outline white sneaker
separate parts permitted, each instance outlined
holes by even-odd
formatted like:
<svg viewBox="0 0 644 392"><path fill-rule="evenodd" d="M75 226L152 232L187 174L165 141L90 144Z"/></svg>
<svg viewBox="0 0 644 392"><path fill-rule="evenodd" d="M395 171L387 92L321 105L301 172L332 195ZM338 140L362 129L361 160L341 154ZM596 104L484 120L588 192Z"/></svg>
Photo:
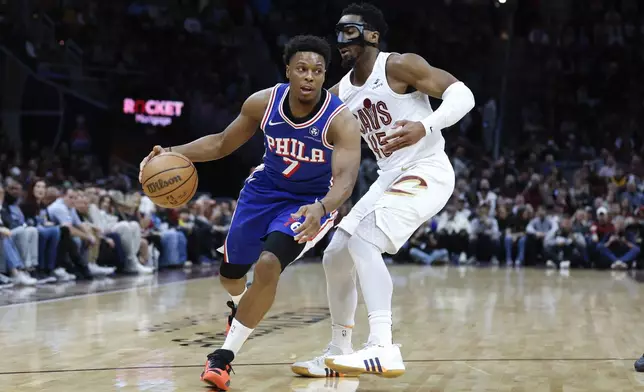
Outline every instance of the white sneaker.
<svg viewBox="0 0 644 392"><path fill-rule="evenodd" d="M615 269L622 270L628 269L628 265L622 261L621 260L617 260L611 264L611 269Z"/></svg>
<svg viewBox="0 0 644 392"><path fill-rule="evenodd" d="M130 273L143 274L152 274L154 271L154 269L150 267L144 266L137 261L135 262L130 264L127 269L126 272Z"/></svg>
<svg viewBox="0 0 644 392"><path fill-rule="evenodd" d="M60 267L58 268L57 268L53 271L53 275L57 278L58 282L65 282L72 281L76 279L76 276L67 272L64 268Z"/></svg>
<svg viewBox="0 0 644 392"><path fill-rule="evenodd" d="M335 346L329 345L324 351L321 356L319 356L307 361L299 361L292 364L291 369L295 374L306 377L320 378L329 377L354 377L360 375L358 374L351 375L337 372L325 365L325 359L330 356L343 354L342 350Z"/></svg>
<svg viewBox="0 0 644 392"><path fill-rule="evenodd" d="M559 266L560 270L566 270L570 268L571 262L567 260L565 260L561 262Z"/></svg>
<svg viewBox="0 0 644 392"><path fill-rule="evenodd" d="M25 272L23 271L18 271L16 275L13 279L13 283L17 285L28 286L33 286L37 284L37 280Z"/></svg>
<svg viewBox="0 0 644 392"><path fill-rule="evenodd" d="M88 266L89 271L91 275L96 277L105 276L109 275L114 273L115 269L114 267L103 267L98 265L94 263L89 263Z"/></svg>
<svg viewBox="0 0 644 392"><path fill-rule="evenodd" d="M546 264L546 268L552 269L556 269L557 268L557 264L551 260L547 260Z"/></svg>
<svg viewBox="0 0 644 392"><path fill-rule="evenodd" d="M465 264L467 261L467 254L465 252L461 252L458 260L459 264Z"/></svg>
<svg viewBox="0 0 644 392"><path fill-rule="evenodd" d="M330 356L325 359L325 363L329 368L338 372L347 374L364 373L373 374L387 378L393 378L401 376L405 373L405 368L399 346L397 345L380 346L380 345L367 344L364 348L351 354L346 355Z"/></svg>
<svg viewBox="0 0 644 392"><path fill-rule="evenodd" d="M12 280L8 277L2 274L0 274L0 284L5 285L7 285L12 284Z"/></svg>

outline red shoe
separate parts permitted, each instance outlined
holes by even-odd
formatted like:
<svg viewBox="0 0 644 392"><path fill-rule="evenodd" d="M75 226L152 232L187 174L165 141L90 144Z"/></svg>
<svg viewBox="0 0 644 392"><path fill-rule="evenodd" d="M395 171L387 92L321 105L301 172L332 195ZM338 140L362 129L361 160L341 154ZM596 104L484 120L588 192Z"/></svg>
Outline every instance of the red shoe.
<svg viewBox="0 0 644 392"><path fill-rule="evenodd" d="M230 372L233 370L230 364L234 358L234 355L231 351L219 349L208 355L204 370L201 375L201 380L210 386L214 387L222 391L228 391L230 384Z"/></svg>
<svg viewBox="0 0 644 392"><path fill-rule="evenodd" d="M234 304L233 301L229 301L228 300L227 305L231 310L231 314L228 316L227 323L225 332L225 336L227 336L231 326L233 320L236 314L237 308Z"/></svg>

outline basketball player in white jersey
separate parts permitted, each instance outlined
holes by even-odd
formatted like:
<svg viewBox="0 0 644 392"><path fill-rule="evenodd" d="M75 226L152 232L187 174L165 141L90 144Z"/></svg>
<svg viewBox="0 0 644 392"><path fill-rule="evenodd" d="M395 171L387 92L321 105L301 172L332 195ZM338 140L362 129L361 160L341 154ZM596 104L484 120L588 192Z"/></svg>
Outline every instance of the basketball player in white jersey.
<svg viewBox="0 0 644 392"><path fill-rule="evenodd" d="M327 283L327 292L332 322L332 340L322 356L291 365L296 374L312 377L322 377L368 373L389 377L401 376L405 370L399 347L392 342L392 323L391 302L393 290L392 280L382 257L383 253L395 254L419 227L443 208L453 193L456 175L444 150L445 142L440 130L455 124L475 106L474 98L470 88L445 71L431 66L421 57L411 53L402 54L381 52L378 48L380 36L385 34L387 27L382 12L372 5L363 3L347 6L335 28L343 65L352 69L331 91L341 98L360 122L362 135L375 155L380 169L377 181L341 222L324 255L323 262ZM353 352L351 335L357 303L356 272L359 279L369 318L370 334L364 349ZM442 99L441 105L433 112L428 96Z"/></svg>

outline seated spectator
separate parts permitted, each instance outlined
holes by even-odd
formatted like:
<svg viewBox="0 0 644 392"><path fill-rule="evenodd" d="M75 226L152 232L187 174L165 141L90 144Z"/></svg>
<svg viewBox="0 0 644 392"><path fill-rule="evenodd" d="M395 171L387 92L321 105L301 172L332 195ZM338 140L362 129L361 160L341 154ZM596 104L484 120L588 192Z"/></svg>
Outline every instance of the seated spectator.
<svg viewBox="0 0 644 392"><path fill-rule="evenodd" d="M499 234L498 224L495 218L489 215L490 209L487 204L483 204L476 209L478 216L471 222L470 239L470 249L471 261L479 261L494 262L496 258L500 233Z"/></svg>
<svg viewBox="0 0 644 392"><path fill-rule="evenodd" d="M513 249L516 245L517 252L516 257L514 260L514 266L518 267L522 266L525 258L526 234L526 228L530 221L532 216L532 208L528 205L519 210L508 218L508 222L504 231L502 231L504 238L504 245L506 264L508 267L513 265Z"/></svg>
<svg viewBox="0 0 644 392"><path fill-rule="evenodd" d="M488 180L484 178L480 182L479 186L479 190L476 194L477 200L479 206L486 204L488 207L490 216L494 217L496 214L497 196L494 192L490 191L490 185Z"/></svg>
<svg viewBox="0 0 644 392"><path fill-rule="evenodd" d="M628 269L630 264L632 264L640 253L640 249L637 245L633 233L626 230L625 221L623 217L617 217L614 221L615 231L604 236L600 241L597 247L600 257L598 268L607 268L609 265L611 269Z"/></svg>
<svg viewBox="0 0 644 392"><path fill-rule="evenodd" d="M564 217L554 232L549 232L544 241L544 252L547 258L546 267L551 268L559 268L563 270L570 268L571 264L574 266L578 266L582 264L584 260L585 239L581 233L575 233L573 230L572 220L568 217Z"/></svg>
<svg viewBox="0 0 644 392"><path fill-rule="evenodd" d="M526 228L527 238L526 246L528 253L534 257L541 256L544 248L544 240L547 235L557 231L557 226L553 219L547 216L547 212L545 206L539 206L537 210L537 216L531 220ZM537 262L533 258L532 263Z"/></svg>
<svg viewBox="0 0 644 392"><path fill-rule="evenodd" d="M106 222L114 222L114 216L118 220L119 224L112 227L123 238L129 236L133 239L125 245L128 263L125 268L126 273L146 274L150 274L154 272L153 268L147 265L149 262L148 246L152 239L147 227L143 228L144 224L136 211L137 205L127 200L122 192L118 191L109 191L109 198L103 197L100 203L100 208ZM157 246L161 250L160 237Z"/></svg>
<svg viewBox="0 0 644 392"><path fill-rule="evenodd" d="M75 201L75 208L83 225L97 238L97 242L89 246L88 261L92 264L98 264L99 260L106 268L110 268L114 274L117 265L122 266L125 262L125 256L121 244L120 237L117 235L110 237L98 226L92 223L89 217L89 200L85 192L79 192Z"/></svg>
<svg viewBox="0 0 644 392"><path fill-rule="evenodd" d="M409 248L409 255L412 260L418 263L426 265L431 265L439 261L446 262L449 258L449 253L447 249L439 248L439 242L434 234L433 226L437 226L435 221L428 221L417 229L410 239L407 245Z"/></svg>
<svg viewBox="0 0 644 392"><path fill-rule="evenodd" d="M444 212L439 215L437 227L437 237L441 247L447 249L450 254L450 258L458 257L459 263L465 263L467 259L468 244L469 240L470 223L463 214L458 214L454 204L448 204Z"/></svg>
<svg viewBox="0 0 644 392"><path fill-rule="evenodd" d="M39 264L38 255L38 230L34 227L27 226L22 212L18 203L22 195L22 185L9 176L6 180L6 193L4 197L3 206L9 213L10 218L5 219L5 224L11 231L13 239L18 249L27 270L34 273Z"/></svg>
<svg viewBox="0 0 644 392"><path fill-rule="evenodd" d="M0 184L0 239L2 243L3 260L5 265L4 272L10 275L12 283L18 285L32 286L37 284L37 280L29 275L25 270L25 266L21 256L12 237L11 230L4 225L4 220L11 219L8 211L1 206L5 195L4 189ZM6 279L2 278L2 282L7 282Z"/></svg>
<svg viewBox="0 0 644 392"><path fill-rule="evenodd" d="M33 182L27 195L26 201L21 206L22 212L24 212L24 217L29 225L37 228L39 249L38 253L39 267L44 274L54 276L59 283L76 279L75 275L71 274L64 268L57 263L61 233L60 227L55 225L48 217L46 210L46 206L43 201L46 190L46 183L40 179Z"/></svg>
<svg viewBox="0 0 644 392"><path fill-rule="evenodd" d="M145 272L150 274L152 269L143 269L139 270L137 266L142 264L139 255L142 249L146 253L142 256L147 256L147 250L148 244L146 240L141 237L141 230L138 222L121 220L114 214L114 208L112 204L112 199L107 195L98 197L98 191L94 188L88 188L86 192L88 196L88 214L89 220L101 230L107 238L113 239L114 246L106 242L114 251L116 258L116 265L118 272L137 273Z"/></svg>
<svg viewBox="0 0 644 392"><path fill-rule="evenodd" d="M110 267L102 267L93 262L88 262L87 257L87 251L90 246L97 243L97 239L87 225L83 225L75 208L76 200L78 196L78 190L70 188L65 191L62 197L58 198L57 200L47 207L47 212L52 221L58 225L66 227L77 247L83 255L83 262L91 276L104 276L114 273L114 268Z"/></svg>
<svg viewBox="0 0 644 392"><path fill-rule="evenodd" d="M621 194L622 202L626 201L628 204L629 210L634 211L640 208L644 203L644 193L637 191L637 187L635 181L629 181L626 185L626 190Z"/></svg>
<svg viewBox="0 0 644 392"><path fill-rule="evenodd" d="M596 211L596 219L595 223L591 225L590 230L590 241L588 242L589 248L589 253L590 257L594 259L596 255L595 254L597 247L602 239L606 237L606 236L615 232L615 228L609 217L608 211L606 207L600 206Z"/></svg>

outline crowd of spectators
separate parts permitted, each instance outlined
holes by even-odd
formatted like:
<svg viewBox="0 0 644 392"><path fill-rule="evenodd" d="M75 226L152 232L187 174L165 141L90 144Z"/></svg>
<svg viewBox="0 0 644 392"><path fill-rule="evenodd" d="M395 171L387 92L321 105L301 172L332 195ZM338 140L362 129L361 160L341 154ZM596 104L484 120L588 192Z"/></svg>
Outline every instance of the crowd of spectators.
<svg viewBox="0 0 644 392"><path fill-rule="evenodd" d="M392 7L381 1L387 15L404 21L412 30L393 27L383 43L385 49L413 51L460 77L475 91L478 107L460 124L444 132L458 182L452 199L441 213L420 228L392 261L403 263L491 263L518 267L534 265L565 269L572 267L625 269L641 267L642 223L644 219L644 148L641 133L644 83L623 83L626 77L638 81L644 34L637 2L622 0L616 8L611 1L596 0L580 5L570 20L536 24L519 38L527 46L525 61L533 66L526 75L520 126L503 130L506 142L516 138L524 143L504 145L498 158L491 158L491 135L498 113L494 90L489 47L508 34L499 30L485 8L456 1L436 2L431 13ZM118 274L150 274L159 269L217 261L236 202L202 195L181 210L161 210L138 192L137 182L115 164L105 171L88 151L80 152L65 141L54 150L31 143L23 155L0 150L0 229L2 256L0 281L6 284L33 285ZM304 32L328 36L345 1L313 2L310 7L298 6L291 0L274 0L268 9L259 1L169 1L164 7L129 1L68 1L62 2L38 1L38 11L54 19L58 36L74 40L84 51L84 63L91 67L114 70L107 88L120 85L149 92L160 87L149 81L164 80L163 89L190 102L192 125L204 124L204 130L222 129L234 116L242 100L252 91L281 79L281 48L288 36ZM342 208L342 216L377 177L377 165L366 151L353 199ZM254 56L268 51L268 60L246 61L247 49ZM328 79L336 80L342 71L332 68ZM140 72L146 77L130 79L127 72ZM423 41L406 39L411 34L429 38ZM37 48L42 58L53 54ZM313 253L320 255L324 242Z"/></svg>
<svg viewBox="0 0 644 392"><path fill-rule="evenodd" d="M148 198L137 191L125 193L119 190L91 184L72 183L61 186L38 177L25 181L16 172L6 177L0 187L0 235L2 252L0 256L0 282L4 285L31 285L84 280L116 274L150 274L159 269L212 263L219 257L216 250L222 246L235 205L234 201L212 199L207 195L202 195L180 210L168 210L157 207Z"/></svg>

